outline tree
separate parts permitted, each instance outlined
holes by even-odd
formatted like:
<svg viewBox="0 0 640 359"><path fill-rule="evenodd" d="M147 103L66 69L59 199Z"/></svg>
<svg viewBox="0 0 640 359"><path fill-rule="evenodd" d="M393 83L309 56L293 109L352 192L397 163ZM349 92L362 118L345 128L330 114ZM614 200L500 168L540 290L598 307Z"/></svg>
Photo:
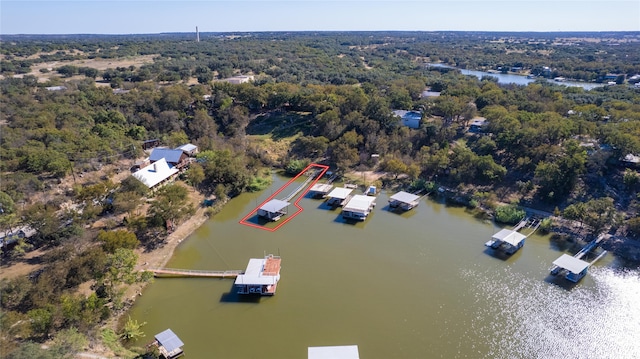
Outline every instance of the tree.
<svg viewBox="0 0 640 359"><path fill-rule="evenodd" d="M168 220L175 222L177 222L189 215L193 214L194 210L193 206L188 200L188 192L186 187L177 184L173 184L161 188L157 193L155 200L153 201L149 210L149 214L150 222L156 226L164 226Z"/></svg>
<svg viewBox="0 0 640 359"><path fill-rule="evenodd" d="M144 332L140 328L146 324L146 322L140 323L136 320L134 320L129 316L123 327L122 331L120 335L121 338L126 341L134 341L141 338L145 336Z"/></svg>
<svg viewBox="0 0 640 359"><path fill-rule="evenodd" d="M186 181L194 187L198 187L205 179L205 174L202 165L196 163L192 163L189 168L185 173Z"/></svg>
<svg viewBox="0 0 640 359"><path fill-rule="evenodd" d="M116 230L114 231L100 231L97 236L97 240L103 243L103 249L108 253L114 253L117 249L121 248L130 249L134 249L140 244L135 234L126 230Z"/></svg>
<svg viewBox="0 0 640 359"><path fill-rule="evenodd" d="M106 269L98 283L103 288L107 298L111 301L114 307L119 309L121 306L121 298L124 291L124 286L128 285L148 279L148 272L141 273L135 269L135 267L138 257L131 249L117 248L113 254L108 255Z"/></svg>
<svg viewBox="0 0 640 359"><path fill-rule="evenodd" d="M598 235L609 225L615 225L615 220L616 212L613 199L606 196L605 198L593 199L585 203L586 209L585 223L591 227L593 235Z"/></svg>
<svg viewBox="0 0 640 359"><path fill-rule="evenodd" d="M399 174L408 172L407 171L407 165L401 161L395 158L391 158L387 160L386 160L381 164L381 168L385 171L389 172L394 175L394 179L398 178Z"/></svg>

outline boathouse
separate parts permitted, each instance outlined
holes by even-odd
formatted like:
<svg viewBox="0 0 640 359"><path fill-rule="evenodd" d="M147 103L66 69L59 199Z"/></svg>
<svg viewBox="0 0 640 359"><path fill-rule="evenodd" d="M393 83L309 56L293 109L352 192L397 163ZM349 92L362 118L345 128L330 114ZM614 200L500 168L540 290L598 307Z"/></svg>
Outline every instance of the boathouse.
<svg viewBox="0 0 640 359"><path fill-rule="evenodd" d="M328 184L316 183L311 187L310 192L312 196L318 198L322 198L326 197L329 192L333 189L333 185L332 184Z"/></svg>
<svg viewBox="0 0 640 359"><path fill-rule="evenodd" d="M420 197L416 195L406 192L402 191L397 193L390 197L389 202L389 206L392 208L400 208L403 210L407 211L417 206L418 206Z"/></svg>
<svg viewBox="0 0 640 359"><path fill-rule="evenodd" d="M349 198L351 193L354 189L345 187L343 188L337 188L333 189L330 193L328 193L326 197L328 198L327 203L330 206L340 206L345 204Z"/></svg>
<svg viewBox="0 0 640 359"><path fill-rule="evenodd" d="M176 358L184 354L182 347L184 344L178 337L171 329L168 329L156 335L155 336L155 343L159 349L160 355L166 359L171 359Z"/></svg>
<svg viewBox="0 0 640 359"><path fill-rule="evenodd" d="M526 236L520 233L515 230L509 229L503 229L493 235L491 240L485 243L485 245L494 249L503 249L505 253L509 254L513 254L519 249L523 247L526 237Z"/></svg>
<svg viewBox="0 0 640 359"><path fill-rule="evenodd" d="M590 263L566 254L564 254L553 262L556 267L550 273L554 275L560 274L560 272L564 272L564 275L566 279L575 283L576 283L586 275Z"/></svg>
<svg viewBox="0 0 640 359"><path fill-rule="evenodd" d="M278 256L269 255L264 258L251 258L244 273L237 276L234 284L237 290L238 294L248 294L275 295L277 284L280 278L280 270L281 258Z"/></svg>
<svg viewBox="0 0 640 359"><path fill-rule="evenodd" d="M258 216L268 219L272 221L277 221L283 216L287 214L287 210L290 203L285 201L276 199L272 199L260 207L257 212Z"/></svg>
<svg viewBox="0 0 640 359"><path fill-rule="evenodd" d="M354 195L344 206L342 210L342 216L346 219L365 220L369 214L376 204L375 202L376 198L374 197L363 195Z"/></svg>
<svg viewBox="0 0 640 359"><path fill-rule="evenodd" d="M308 347L308 359L359 359L359 353L357 345L349 345L345 346L328 346L312 347Z"/></svg>

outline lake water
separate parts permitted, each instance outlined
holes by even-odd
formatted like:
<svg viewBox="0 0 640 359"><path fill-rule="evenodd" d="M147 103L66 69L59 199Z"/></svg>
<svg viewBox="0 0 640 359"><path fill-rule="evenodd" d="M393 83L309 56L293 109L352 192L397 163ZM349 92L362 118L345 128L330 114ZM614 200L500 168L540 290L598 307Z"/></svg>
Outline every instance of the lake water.
<svg viewBox="0 0 640 359"><path fill-rule="evenodd" d="M640 358L640 274L619 267L610 254L598 262L581 282L573 287L551 283L548 275L551 264L562 252L548 237L536 236L528 238L524 248L508 259L497 258L485 250L484 243L499 229L489 222L478 220L460 208L447 206L435 200L423 199L418 207L400 216L385 209L389 193L382 192L378 199L378 205L366 221L355 225L344 223L337 211L328 210L319 199L304 198L300 203L304 211L277 231L270 232L238 224L241 219L288 180L276 175L273 186L262 193L241 195L228 203L223 210L179 246L167 266L174 268L219 270L244 269L250 259L273 253L282 256L281 278L276 296L244 301L232 292L233 279L177 278L157 279L147 287L132 309L130 317L146 324L143 329L148 336L133 345L141 346L152 340L154 335L170 327L183 340L186 358L306 358L308 346L341 345L358 345L361 359L397 358Z"/></svg>
<svg viewBox="0 0 640 359"><path fill-rule="evenodd" d="M513 84L525 86L536 81L536 78L532 79L522 75L506 74L471 70L463 69L459 69L463 75L476 76L479 80L486 76L496 78L499 84ZM559 82L549 79L545 79L547 82L559 85L574 87L581 87L586 90L590 90L595 88L605 86L602 84L566 81ZM435 67L454 68L454 67L442 64L428 64L427 66Z"/></svg>

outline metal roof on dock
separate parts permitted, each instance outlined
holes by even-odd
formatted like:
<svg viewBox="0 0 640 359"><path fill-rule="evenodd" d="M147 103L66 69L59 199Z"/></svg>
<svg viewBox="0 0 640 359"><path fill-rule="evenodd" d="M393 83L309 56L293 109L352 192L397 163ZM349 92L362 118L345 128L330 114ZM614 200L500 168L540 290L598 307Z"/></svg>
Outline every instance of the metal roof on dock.
<svg viewBox="0 0 640 359"><path fill-rule="evenodd" d="M316 183L311 187L310 191L315 192L327 193L328 192L332 190L333 186L334 185L328 184Z"/></svg>
<svg viewBox="0 0 640 359"><path fill-rule="evenodd" d="M581 273L585 269L591 264L582 260L566 254L564 254L552 263L557 266L565 269L575 274Z"/></svg>
<svg viewBox="0 0 640 359"><path fill-rule="evenodd" d="M260 209L268 212L275 213L285 208L291 204L288 202L276 199L273 199L261 206Z"/></svg>
<svg viewBox="0 0 640 359"><path fill-rule="evenodd" d="M164 347L166 351L171 352L185 345L171 329L168 329L156 335L155 338L160 345Z"/></svg>
<svg viewBox="0 0 640 359"><path fill-rule="evenodd" d="M244 274L238 276L235 281L235 284L256 285L267 285L276 284L280 278L279 272L280 266L278 257L277 268L274 267L274 264L270 263L267 265L268 258L251 258L246 269Z"/></svg>
<svg viewBox="0 0 640 359"><path fill-rule="evenodd" d="M348 345L346 346L330 346L312 347L308 347L308 359L359 359L358 345Z"/></svg>
<svg viewBox="0 0 640 359"><path fill-rule="evenodd" d="M397 193L390 197L390 200L397 201L404 203L412 203L419 199L420 197L416 195L403 191Z"/></svg>
<svg viewBox="0 0 640 359"><path fill-rule="evenodd" d="M377 199L374 197L363 195L354 195L349 201L343 208L343 211L350 211L354 212L361 211L368 211L373 203Z"/></svg>
<svg viewBox="0 0 640 359"><path fill-rule="evenodd" d="M523 239L526 239L526 236L516 231L509 229L502 229L502 230L493 235L492 238L493 239L505 242L513 246L517 246Z"/></svg>
<svg viewBox="0 0 640 359"><path fill-rule="evenodd" d="M334 188L327 196L332 198L345 199L349 196L353 189L349 188Z"/></svg>

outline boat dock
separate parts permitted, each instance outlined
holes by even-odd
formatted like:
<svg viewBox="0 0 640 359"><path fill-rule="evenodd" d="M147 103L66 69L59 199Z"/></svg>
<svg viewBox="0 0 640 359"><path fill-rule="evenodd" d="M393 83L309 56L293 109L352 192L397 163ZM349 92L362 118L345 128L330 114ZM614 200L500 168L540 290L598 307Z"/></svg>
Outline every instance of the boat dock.
<svg viewBox="0 0 640 359"><path fill-rule="evenodd" d="M405 211L411 210L415 207L417 207L421 198L420 196L403 191L401 191L389 197L389 208L400 208Z"/></svg>
<svg viewBox="0 0 640 359"><path fill-rule="evenodd" d="M376 197L373 197L365 195L354 195L344 206L342 210L342 214L343 218L364 221L376 205Z"/></svg>
<svg viewBox="0 0 640 359"><path fill-rule="evenodd" d="M503 229L493 235L491 239L484 244L486 246L496 250L501 249L507 254L512 254L524 246L526 238L534 233L541 224L541 220L538 218L530 218L526 217L512 229ZM527 236L518 231L528 227L531 231Z"/></svg>
<svg viewBox="0 0 640 359"><path fill-rule="evenodd" d="M327 201L327 205L334 207L337 206L342 206L346 204L349 200L354 189L346 187L339 187L334 189L329 193L327 195L328 200Z"/></svg>
<svg viewBox="0 0 640 359"><path fill-rule="evenodd" d="M281 200L288 202L301 192L304 189L313 181L318 173L318 171L317 170L313 170L308 173L308 177L301 185L291 192L288 196Z"/></svg>
<svg viewBox="0 0 640 359"><path fill-rule="evenodd" d="M601 252L596 258L589 262L582 260L585 255L596 249L605 238L605 236L601 235L595 240L586 245L577 253L573 256L563 254L553 262L553 266L550 271L550 275L556 275L563 274L566 279L575 283L576 283L580 280L587 274L588 268L604 256L607 252L606 250Z"/></svg>
<svg viewBox="0 0 640 359"><path fill-rule="evenodd" d="M219 271L195 270L180 269L166 268L151 268L145 270L153 273L155 277L196 277L219 278L235 278L239 275L243 274L245 272L241 270Z"/></svg>
<svg viewBox="0 0 640 359"><path fill-rule="evenodd" d="M237 276L234 285L236 287L238 294L244 294L275 295L277 284L280 278L281 257L267 254L264 258L250 258L246 271L242 274Z"/></svg>

